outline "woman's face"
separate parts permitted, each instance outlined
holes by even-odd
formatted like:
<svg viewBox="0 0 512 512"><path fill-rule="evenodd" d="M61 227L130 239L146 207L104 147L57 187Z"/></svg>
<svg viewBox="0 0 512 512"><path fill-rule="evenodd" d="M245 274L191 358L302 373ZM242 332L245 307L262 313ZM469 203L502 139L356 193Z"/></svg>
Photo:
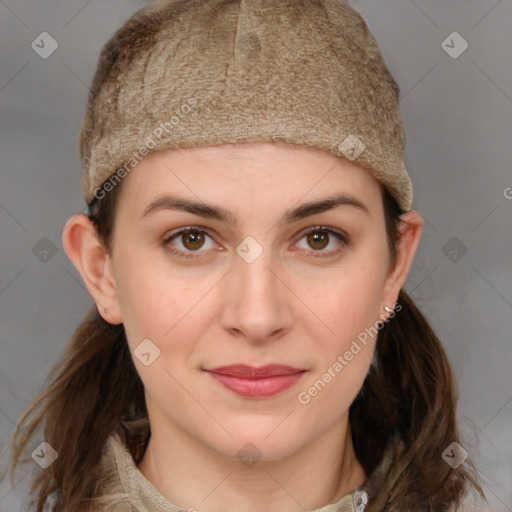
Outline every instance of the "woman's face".
<svg viewBox="0 0 512 512"><path fill-rule="evenodd" d="M115 295L105 319L123 321L136 368L144 384L150 420L162 422L222 454L236 458L244 446L266 461L288 456L346 422L350 406L362 386L374 353L376 336L370 334L387 306L392 308L402 282L388 282L389 260L382 201L378 184L371 175L354 164L317 150L281 144L260 143L165 151L147 156L124 180L116 216L111 267ZM296 369L294 375L252 380L211 372L230 365L284 365ZM194 228L187 234L179 231Z"/></svg>

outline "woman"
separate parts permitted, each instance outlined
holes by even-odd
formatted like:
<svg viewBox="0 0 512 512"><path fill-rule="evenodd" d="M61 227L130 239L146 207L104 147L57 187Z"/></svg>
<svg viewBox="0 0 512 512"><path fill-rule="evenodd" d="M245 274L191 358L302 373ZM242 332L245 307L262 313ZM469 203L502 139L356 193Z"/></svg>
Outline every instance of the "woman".
<svg viewBox="0 0 512 512"><path fill-rule="evenodd" d="M12 439L12 467L40 427L46 443L34 449L44 468L34 481L39 512L47 502L54 511L201 511L436 511L461 510L474 490L484 498L472 461L461 459L456 413L456 389L450 366L440 341L403 288L420 239L423 219L412 208L412 188L403 160L405 137L398 102L399 91L363 18L344 1L160 1L140 9L104 46L94 78L79 142L83 193L91 212L73 216L64 228L62 243L95 302L74 334L66 354L51 374L52 383L20 418Z"/></svg>

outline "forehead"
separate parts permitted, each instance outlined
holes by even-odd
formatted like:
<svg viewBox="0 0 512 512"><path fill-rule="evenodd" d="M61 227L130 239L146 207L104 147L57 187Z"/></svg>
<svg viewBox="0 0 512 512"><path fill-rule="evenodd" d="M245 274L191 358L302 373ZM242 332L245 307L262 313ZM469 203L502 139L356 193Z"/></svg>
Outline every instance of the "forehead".
<svg viewBox="0 0 512 512"><path fill-rule="evenodd" d="M174 149L159 151L144 158L125 179L126 195L132 208L142 209L158 195L168 192L198 200L210 200L220 203L238 204L241 208L255 202L279 205L282 209L291 203L296 203L302 199L310 200L335 192L346 192L373 204L380 196L380 186L371 174L354 163L321 150L289 144L263 142Z"/></svg>

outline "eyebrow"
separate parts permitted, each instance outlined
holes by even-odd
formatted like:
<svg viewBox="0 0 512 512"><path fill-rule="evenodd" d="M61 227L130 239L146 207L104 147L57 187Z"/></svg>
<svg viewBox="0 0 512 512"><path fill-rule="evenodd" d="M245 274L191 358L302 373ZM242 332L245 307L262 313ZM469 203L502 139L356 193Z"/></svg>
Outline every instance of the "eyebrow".
<svg viewBox="0 0 512 512"><path fill-rule="evenodd" d="M236 225L236 214L221 207L203 202L198 202L180 197L166 195L156 199L145 208L141 216L141 219L152 213L163 210L168 210L183 211L206 218L211 218L227 224ZM344 193L326 197L322 199L301 204L295 208L291 208L285 211L278 224L292 223L310 216L324 212L343 206L348 206L371 216L369 209L366 205L354 197Z"/></svg>

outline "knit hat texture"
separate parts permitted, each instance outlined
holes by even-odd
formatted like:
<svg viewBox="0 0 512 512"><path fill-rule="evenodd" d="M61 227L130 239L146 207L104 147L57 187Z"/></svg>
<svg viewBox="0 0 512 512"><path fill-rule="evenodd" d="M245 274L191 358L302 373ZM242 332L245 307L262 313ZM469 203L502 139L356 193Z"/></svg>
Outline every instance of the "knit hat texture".
<svg viewBox="0 0 512 512"><path fill-rule="evenodd" d="M388 68L374 38L360 14L344 0L158 0L141 8L118 30L102 49L90 91L79 142L82 193L86 203L100 199L134 168L145 155L169 148L208 146L228 143L275 142L302 145L326 151L355 163L368 171L386 187L405 212L412 207L412 185L404 164L405 132L399 108L399 89Z"/></svg>

